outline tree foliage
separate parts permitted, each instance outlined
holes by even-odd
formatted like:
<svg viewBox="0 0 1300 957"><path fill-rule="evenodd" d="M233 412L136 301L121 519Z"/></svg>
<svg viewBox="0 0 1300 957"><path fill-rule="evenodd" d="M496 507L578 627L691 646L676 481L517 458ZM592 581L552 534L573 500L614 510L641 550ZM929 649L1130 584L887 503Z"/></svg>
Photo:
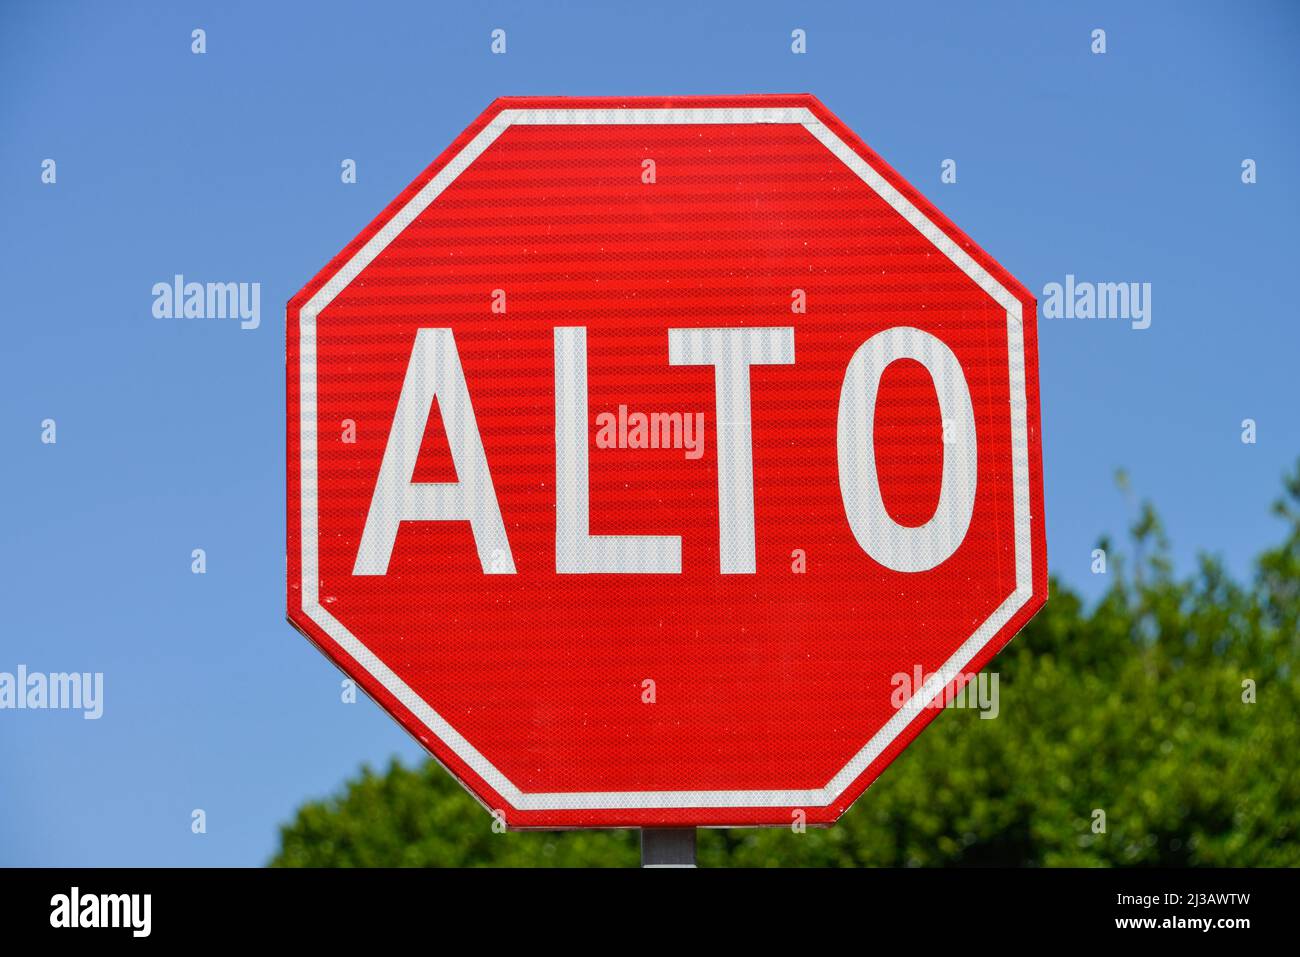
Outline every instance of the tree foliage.
<svg viewBox="0 0 1300 957"><path fill-rule="evenodd" d="M1202 556L1193 575L1176 578L1159 516L1144 502L1131 530L1133 564L1111 556L1108 589L1091 609L1057 581L1045 610L992 663L999 675L1000 712L993 721L972 710L950 709L936 719L833 828L794 833L789 829L701 830L699 862L707 866L1217 865L1300 866L1300 542L1300 464L1274 509L1289 528L1282 544L1262 554L1248 583L1235 582L1214 557ZM382 773L366 768L334 798L306 803L283 828L274 866L631 866L639 860L635 832L495 833L491 817L434 762L412 770L394 762Z"/></svg>

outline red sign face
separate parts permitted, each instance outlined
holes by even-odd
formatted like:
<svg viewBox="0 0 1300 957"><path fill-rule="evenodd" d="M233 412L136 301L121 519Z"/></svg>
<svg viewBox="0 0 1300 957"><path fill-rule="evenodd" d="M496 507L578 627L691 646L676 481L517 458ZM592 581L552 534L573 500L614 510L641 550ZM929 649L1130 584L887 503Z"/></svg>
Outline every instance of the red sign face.
<svg viewBox="0 0 1300 957"><path fill-rule="evenodd" d="M665 99L503 99L496 102L288 305L288 599L290 619L512 828L831 823L1047 599L1034 298L811 96Z"/></svg>

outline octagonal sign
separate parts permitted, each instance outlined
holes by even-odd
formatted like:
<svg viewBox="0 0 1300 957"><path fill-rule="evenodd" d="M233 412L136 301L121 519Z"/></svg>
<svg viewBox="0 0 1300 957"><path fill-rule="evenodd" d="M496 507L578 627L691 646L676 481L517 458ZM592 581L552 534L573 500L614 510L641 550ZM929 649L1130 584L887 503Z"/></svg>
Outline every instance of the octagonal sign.
<svg viewBox="0 0 1300 957"><path fill-rule="evenodd" d="M811 96L652 99L503 99L497 101L288 304L288 617L510 827L826 824L834 821L953 696L975 705L967 683L1047 599L1034 298Z"/></svg>

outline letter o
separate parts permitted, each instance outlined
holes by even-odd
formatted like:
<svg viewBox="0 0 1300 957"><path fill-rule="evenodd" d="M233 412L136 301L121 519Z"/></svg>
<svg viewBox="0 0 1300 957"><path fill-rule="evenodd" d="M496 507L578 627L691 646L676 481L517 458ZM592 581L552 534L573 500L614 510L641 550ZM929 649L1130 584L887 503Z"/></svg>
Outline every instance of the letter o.
<svg viewBox="0 0 1300 957"><path fill-rule="evenodd" d="M847 518L858 544L877 562L895 571L918 572L932 569L948 559L964 540L972 517L977 481L976 429L969 387L961 365L952 351L936 337L915 327L894 327L871 337L856 350L847 367L840 395L837 442L840 488ZM950 441L944 445L941 492L935 512L925 524L915 527L901 526L887 513L881 494L874 447L874 422L879 383L885 369L899 359L912 359L922 364L930 374Z"/></svg>

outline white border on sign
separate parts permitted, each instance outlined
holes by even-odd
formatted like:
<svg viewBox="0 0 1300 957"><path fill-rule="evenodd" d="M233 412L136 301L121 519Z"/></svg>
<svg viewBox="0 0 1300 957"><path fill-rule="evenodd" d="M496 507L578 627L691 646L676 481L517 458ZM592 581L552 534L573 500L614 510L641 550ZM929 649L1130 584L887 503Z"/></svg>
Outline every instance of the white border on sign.
<svg viewBox="0 0 1300 957"><path fill-rule="evenodd" d="M300 309L301 591L303 611L507 802L519 811L821 807L831 804L967 666L1032 595L1029 460L1022 304L880 174L806 108L684 108L504 109L488 124L387 223ZM642 125L752 123L801 124L1006 310L1009 355L1016 574L1016 589L958 650L823 787L803 790L767 790L583 792L524 793L319 603L316 368L315 318L343 289L510 125Z"/></svg>

